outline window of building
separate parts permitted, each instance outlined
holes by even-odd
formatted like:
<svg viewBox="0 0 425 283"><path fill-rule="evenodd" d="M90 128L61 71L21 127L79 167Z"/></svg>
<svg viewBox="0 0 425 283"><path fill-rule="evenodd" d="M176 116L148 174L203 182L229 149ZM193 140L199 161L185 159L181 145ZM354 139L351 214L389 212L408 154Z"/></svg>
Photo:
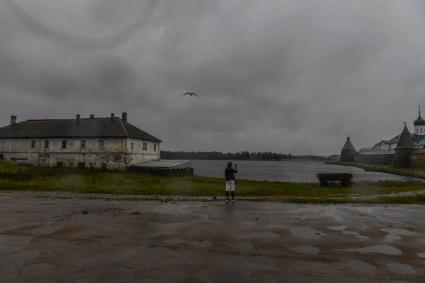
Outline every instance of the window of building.
<svg viewBox="0 0 425 283"><path fill-rule="evenodd" d="M157 146L158 145L154 144L154 149L155 153L157 150Z"/></svg>
<svg viewBox="0 0 425 283"><path fill-rule="evenodd" d="M143 145L143 150L145 150L146 152L147 148L147 143L144 142Z"/></svg>
<svg viewBox="0 0 425 283"><path fill-rule="evenodd" d="M98 143L98 147L100 150L104 150L105 146L105 144L104 140L99 140Z"/></svg>
<svg viewBox="0 0 425 283"><path fill-rule="evenodd" d="M47 141L44 141L44 148L47 149L49 148L49 141L45 140Z"/></svg>
<svg viewBox="0 0 425 283"><path fill-rule="evenodd" d="M132 141L131 143L131 148L132 152L134 148L134 143Z"/></svg>
<svg viewBox="0 0 425 283"><path fill-rule="evenodd" d="M36 144L35 140L32 140L31 143L31 148L34 149Z"/></svg>
<svg viewBox="0 0 425 283"><path fill-rule="evenodd" d="M87 148L86 147L86 141L85 140L81 140L80 144L80 148L83 149Z"/></svg>
<svg viewBox="0 0 425 283"><path fill-rule="evenodd" d="M62 149L66 149L67 147L67 142L68 141L64 140L62 142Z"/></svg>

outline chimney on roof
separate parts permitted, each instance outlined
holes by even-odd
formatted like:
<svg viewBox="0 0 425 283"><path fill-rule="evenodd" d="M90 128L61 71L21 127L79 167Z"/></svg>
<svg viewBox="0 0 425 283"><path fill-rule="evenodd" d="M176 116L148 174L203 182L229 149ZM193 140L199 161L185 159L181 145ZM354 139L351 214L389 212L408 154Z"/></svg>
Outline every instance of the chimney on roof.
<svg viewBox="0 0 425 283"><path fill-rule="evenodd" d="M80 124L80 114L76 114L76 124Z"/></svg>
<svg viewBox="0 0 425 283"><path fill-rule="evenodd" d="M127 112L122 112L122 119L123 121L127 121Z"/></svg>
<svg viewBox="0 0 425 283"><path fill-rule="evenodd" d="M90 119L94 119L95 117L95 115L94 114L90 114Z"/></svg>
<svg viewBox="0 0 425 283"><path fill-rule="evenodd" d="M115 119L115 114L113 113L111 113L111 121L112 123Z"/></svg>
<svg viewBox="0 0 425 283"><path fill-rule="evenodd" d="M18 116L12 115L10 118L10 125L16 125L17 117Z"/></svg>

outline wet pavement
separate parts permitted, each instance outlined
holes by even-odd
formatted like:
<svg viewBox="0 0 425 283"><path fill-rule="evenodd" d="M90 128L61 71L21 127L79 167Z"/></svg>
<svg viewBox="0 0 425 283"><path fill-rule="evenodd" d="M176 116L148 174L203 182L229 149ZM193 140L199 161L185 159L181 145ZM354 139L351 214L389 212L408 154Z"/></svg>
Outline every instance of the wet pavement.
<svg viewBox="0 0 425 283"><path fill-rule="evenodd" d="M385 282L425 282L425 206L415 205L362 206L358 205L305 205L244 201L228 204L221 201L135 201L117 198L99 199L78 195L23 193L0 193L0 282L243 282Z"/></svg>

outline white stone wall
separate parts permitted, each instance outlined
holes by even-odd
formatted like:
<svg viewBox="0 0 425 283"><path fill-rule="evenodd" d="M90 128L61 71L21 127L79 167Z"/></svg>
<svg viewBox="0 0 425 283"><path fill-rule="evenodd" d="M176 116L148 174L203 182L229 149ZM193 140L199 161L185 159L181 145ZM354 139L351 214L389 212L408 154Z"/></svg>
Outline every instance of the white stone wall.
<svg viewBox="0 0 425 283"><path fill-rule="evenodd" d="M149 161L160 160L160 144L152 142L144 141L133 139L128 139L127 144L127 148L129 155L129 164L132 165L138 164ZM143 148L143 143L146 143L147 147L145 151ZM156 146L156 151L155 149Z"/></svg>
<svg viewBox="0 0 425 283"><path fill-rule="evenodd" d="M417 135L425 135L425 126L417 126L413 127L415 128L414 130Z"/></svg>
<svg viewBox="0 0 425 283"><path fill-rule="evenodd" d="M54 167L61 163L65 167L78 167L80 163L84 163L84 166L88 168L90 167L100 169L104 165L109 169L125 169L127 161L126 143L126 139L104 139L104 149L99 148L99 139L0 139L0 154L2 154L4 159L18 162L30 164L37 166L45 166ZM84 140L86 144L85 148L81 148L81 141ZM49 148L44 147L44 141L49 141ZM62 148L62 141L66 141L66 148ZM32 148L31 142L35 140L35 147Z"/></svg>
<svg viewBox="0 0 425 283"><path fill-rule="evenodd" d="M128 166L148 161L160 159L160 150L159 143L156 143L132 139L0 139L0 155L2 155L3 159L38 166L55 167L61 164L64 167L77 167L84 164L84 167L89 168L101 169L104 165L108 169L126 169ZM99 148L99 140L104 140L104 149ZM49 149L44 147L44 141L49 141ZM62 141L66 141L66 148L62 148ZM81 141L85 141L85 148L81 148ZM147 143L147 150L143 149L143 142ZM32 149L32 141L35 141L35 147ZM133 149L130 147L133 142ZM156 144L156 152L154 145Z"/></svg>

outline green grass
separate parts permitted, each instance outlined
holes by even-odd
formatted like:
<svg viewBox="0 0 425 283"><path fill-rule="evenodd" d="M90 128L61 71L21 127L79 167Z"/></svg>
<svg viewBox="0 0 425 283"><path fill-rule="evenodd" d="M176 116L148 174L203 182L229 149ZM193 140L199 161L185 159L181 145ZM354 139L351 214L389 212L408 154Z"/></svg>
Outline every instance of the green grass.
<svg viewBox="0 0 425 283"><path fill-rule="evenodd" d="M0 161L0 190L33 191L60 191L82 193L98 193L122 195L159 196L186 196L190 197L205 196L211 197L223 195L224 187L224 180L220 178L194 177L190 176L183 177L161 176L155 176L133 172L118 172L57 168L37 168ZM396 197L384 196L388 194L417 191L425 191L425 182L368 182L356 183L350 188L344 188L338 185L322 188L316 183L302 183L255 181L240 180L237 184L237 195L241 197L252 197L256 200L281 201L300 203L425 203L425 195ZM357 197L367 197L363 200L358 200Z"/></svg>

